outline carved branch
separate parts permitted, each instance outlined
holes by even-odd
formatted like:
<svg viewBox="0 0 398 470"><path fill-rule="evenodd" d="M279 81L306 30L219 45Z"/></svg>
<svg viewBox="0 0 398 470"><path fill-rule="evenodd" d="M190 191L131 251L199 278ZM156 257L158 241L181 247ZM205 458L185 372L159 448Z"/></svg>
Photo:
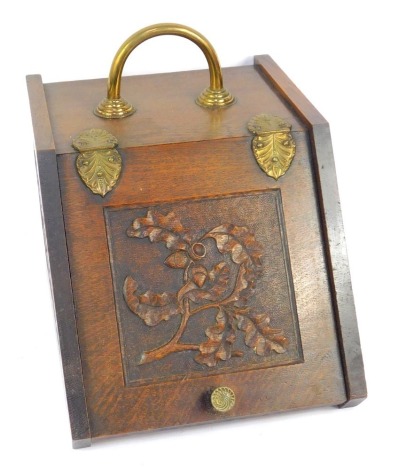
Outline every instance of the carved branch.
<svg viewBox="0 0 398 470"><path fill-rule="evenodd" d="M189 319L191 315L189 308L189 300L185 298L182 302L182 315L181 322L175 334L169 342L151 351L145 352L142 354L140 364L145 364L157 360L161 359L172 353L180 351L191 350L195 350L199 349L199 345L190 345L179 343L179 341L185 330Z"/></svg>
<svg viewBox="0 0 398 470"><path fill-rule="evenodd" d="M239 268L237 275L237 280L233 292L228 296L224 299L218 302L214 302L203 305L195 309L190 312L191 316L205 310L213 308L218 308L223 305L236 301L239 294L239 289L241 290L247 287L247 283L243 279L244 275L246 271L245 267L242 263Z"/></svg>

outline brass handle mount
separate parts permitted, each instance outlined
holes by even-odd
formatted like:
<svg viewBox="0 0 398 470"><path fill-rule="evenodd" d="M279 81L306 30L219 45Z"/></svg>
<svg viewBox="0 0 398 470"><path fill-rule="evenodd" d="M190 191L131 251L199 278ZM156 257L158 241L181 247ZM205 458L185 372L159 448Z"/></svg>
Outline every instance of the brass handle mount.
<svg viewBox="0 0 398 470"><path fill-rule="evenodd" d="M127 117L135 112L135 108L121 97L121 79L123 68L128 57L133 50L139 45L145 41L154 37L164 35L174 35L183 37L193 42L201 49L205 56L208 63L210 76L210 86L203 90L196 100L197 104L203 107L210 108L219 108L228 106L234 103L235 99L223 86L223 78L217 55L213 47L205 37L195 30L189 27L183 25L172 23L161 23L143 28L128 38L121 46L114 57L109 74L107 90L107 97L100 102L94 112L97 116L110 119Z"/></svg>

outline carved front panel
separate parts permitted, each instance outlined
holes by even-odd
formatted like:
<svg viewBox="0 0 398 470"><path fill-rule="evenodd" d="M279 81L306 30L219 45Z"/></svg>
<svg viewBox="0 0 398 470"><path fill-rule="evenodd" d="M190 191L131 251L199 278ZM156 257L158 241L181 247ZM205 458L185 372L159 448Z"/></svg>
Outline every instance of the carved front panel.
<svg viewBox="0 0 398 470"><path fill-rule="evenodd" d="M149 207L109 208L105 210L121 345L126 384L132 385L240 370L246 370L302 362L302 355L280 193L277 189L266 192L219 198L160 204Z"/></svg>

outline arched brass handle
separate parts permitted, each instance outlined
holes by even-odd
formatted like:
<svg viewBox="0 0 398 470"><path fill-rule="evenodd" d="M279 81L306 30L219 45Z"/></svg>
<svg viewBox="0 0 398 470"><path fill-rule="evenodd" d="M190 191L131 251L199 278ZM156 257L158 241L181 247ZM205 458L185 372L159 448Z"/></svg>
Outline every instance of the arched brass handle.
<svg viewBox="0 0 398 470"><path fill-rule="evenodd" d="M98 116L104 118L123 118L135 113L134 107L128 103L122 98L120 93L122 72L126 61L131 52L139 45L143 42L151 38L162 35L177 35L188 39L195 43L203 52L208 62L210 75L210 86L201 93L196 100L197 105L209 108L215 108L224 107L230 105L234 102L234 98L227 90L223 88L223 80L220 65L215 50L206 38L198 32L193 29L186 26L172 23L160 23L142 29L131 36L124 42L117 52L112 63L108 80L107 96L97 107L93 112Z"/></svg>

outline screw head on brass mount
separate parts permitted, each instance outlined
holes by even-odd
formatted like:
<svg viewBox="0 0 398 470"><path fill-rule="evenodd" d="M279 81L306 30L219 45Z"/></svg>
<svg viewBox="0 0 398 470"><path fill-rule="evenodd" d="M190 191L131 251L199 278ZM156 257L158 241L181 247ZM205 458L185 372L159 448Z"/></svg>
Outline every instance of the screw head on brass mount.
<svg viewBox="0 0 398 470"><path fill-rule="evenodd" d="M217 55L213 47L207 39L198 32L193 29L186 26L172 23L160 23L142 29L131 36L124 42L117 52L112 63L108 80L107 97L101 101L94 111L94 114L102 118L112 119L123 118L132 115L135 111L134 107L121 97L120 91L121 85L121 78L124 65L131 52L139 45L143 42L151 38L162 35L174 35L183 37L193 42L201 49L205 56L208 63L210 76L210 86L205 89L198 97L195 102L199 105L203 107L212 109L226 107L231 105L235 102L235 98L223 87L223 78Z"/></svg>

